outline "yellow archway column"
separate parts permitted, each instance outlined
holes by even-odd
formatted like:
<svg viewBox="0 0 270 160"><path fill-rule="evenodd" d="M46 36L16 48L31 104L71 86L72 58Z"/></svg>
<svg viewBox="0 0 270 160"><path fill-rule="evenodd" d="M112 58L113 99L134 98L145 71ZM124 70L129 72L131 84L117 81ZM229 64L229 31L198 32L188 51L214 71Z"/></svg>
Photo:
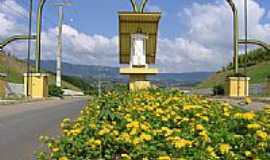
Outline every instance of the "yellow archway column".
<svg viewBox="0 0 270 160"><path fill-rule="evenodd" d="M28 73L30 74L25 73L24 76L24 90L25 96L29 95L28 96L35 99L36 98L47 98L48 96L48 79L49 75L46 73ZM27 92L27 85L28 87L28 95Z"/></svg>

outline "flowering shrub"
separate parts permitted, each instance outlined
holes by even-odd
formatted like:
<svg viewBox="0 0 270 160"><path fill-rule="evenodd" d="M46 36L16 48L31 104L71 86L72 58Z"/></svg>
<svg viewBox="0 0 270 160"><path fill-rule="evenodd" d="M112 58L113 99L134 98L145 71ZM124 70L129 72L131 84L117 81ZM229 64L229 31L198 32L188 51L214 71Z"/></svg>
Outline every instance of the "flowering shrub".
<svg viewBox="0 0 270 160"><path fill-rule="evenodd" d="M57 138L41 137L42 141L48 146L48 151L38 153L38 159L76 160L99 159L117 159L121 160L138 159L156 159L160 160L181 159L193 159L197 160L210 159L270 159L270 141L269 137L270 129L270 108L260 113L247 112L233 107L228 104L210 100L200 96L192 95L186 95L176 91L166 90L154 90L135 93L108 93L100 98L95 98L82 110L79 118L73 122L65 118L61 124L63 135Z"/></svg>

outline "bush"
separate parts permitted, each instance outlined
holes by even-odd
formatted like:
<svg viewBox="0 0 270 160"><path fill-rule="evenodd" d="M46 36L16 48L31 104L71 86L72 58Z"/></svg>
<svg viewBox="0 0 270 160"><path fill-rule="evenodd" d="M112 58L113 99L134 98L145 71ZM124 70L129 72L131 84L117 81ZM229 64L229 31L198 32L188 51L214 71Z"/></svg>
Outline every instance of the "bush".
<svg viewBox="0 0 270 160"><path fill-rule="evenodd" d="M135 93L123 93L109 92L100 98L94 98L81 112L80 117L76 120L64 119L60 126L63 132L62 136L57 138L41 137L41 140L49 147L43 152L39 152L37 158L41 160L59 159L64 160L73 160L102 159L106 160L153 159L167 160L180 158L192 160L221 159L270 159L270 142L269 138L270 128L270 109L257 113L249 112L233 107L226 103L209 100L203 97L194 95L186 95L177 91L163 90L152 90Z"/></svg>
<svg viewBox="0 0 270 160"><path fill-rule="evenodd" d="M227 75L227 77L247 77L247 75L243 73L234 73Z"/></svg>
<svg viewBox="0 0 270 160"><path fill-rule="evenodd" d="M225 94L225 90L223 85L217 85L213 87L213 94L216 95L224 95Z"/></svg>
<svg viewBox="0 0 270 160"><path fill-rule="evenodd" d="M49 96L58 97L62 97L64 92L63 91L61 88L62 87L58 87L55 85L50 85L49 88Z"/></svg>

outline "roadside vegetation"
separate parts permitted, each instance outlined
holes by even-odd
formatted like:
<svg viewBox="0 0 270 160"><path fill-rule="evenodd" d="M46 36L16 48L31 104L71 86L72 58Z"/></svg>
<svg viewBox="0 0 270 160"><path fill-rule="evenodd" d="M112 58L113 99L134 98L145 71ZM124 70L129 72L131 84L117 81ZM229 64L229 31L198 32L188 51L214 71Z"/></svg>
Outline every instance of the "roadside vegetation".
<svg viewBox="0 0 270 160"><path fill-rule="evenodd" d="M62 121L61 125L62 135L56 138L42 136L41 140L46 147L45 152L38 152L37 156L39 160L47 160L52 159L65 160L106 159L110 160L151 159L167 160L179 158L186 159L202 160L215 159L270 159L270 108L266 108L265 111L255 113L237 108L225 103L210 100L200 96L194 95L186 95L178 91L170 90L152 90L133 93L118 90L117 92L112 91L105 94L100 97L93 98L85 108L81 111L80 115L74 122L67 118Z"/></svg>
<svg viewBox="0 0 270 160"><path fill-rule="evenodd" d="M265 83L268 76L270 76L270 53L261 48L257 49L255 49L249 52L248 55L247 72L247 76L251 77L251 84L258 84ZM232 74L233 72L233 68L232 63L222 69L211 76L210 76L208 80L204 81L196 87L201 88L212 88L215 86L220 85L224 85L226 76ZM245 56L240 54L239 58L239 62L240 72L244 73Z"/></svg>

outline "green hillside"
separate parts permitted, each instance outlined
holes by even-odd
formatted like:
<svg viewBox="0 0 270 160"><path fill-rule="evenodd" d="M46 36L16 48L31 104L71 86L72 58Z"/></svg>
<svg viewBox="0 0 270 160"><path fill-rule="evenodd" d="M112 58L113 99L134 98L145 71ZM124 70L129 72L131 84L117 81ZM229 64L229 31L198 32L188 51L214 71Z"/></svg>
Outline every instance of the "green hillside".
<svg viewBox="0 0 270 160"><path fill-rule="evenodd" d="M7 75L7 77L1 79L7 80L6 81L19 84L23 84L23 74L26 73L27 69L27 66L25 62L16 58L16 57L5 55L7 54L0 53L0 72L2 73L6 73ZM63 81L63 88L71 89L73 90L80 91L80 89L76 86L67 81ZM49 80L49 84L55 84L55 76L54 74L50 74ZM32 70L35 68L31 67L31 71ZM45 72L47 71L42 71Z"/></svg>
<svg viewBox="0 0 270 160"><path fill-rule="evenodd" d="M266 51L263 49L259 48L252 51L248 54L247 72L247 76L251 77L251 84L260 83L265 83L268 76L270 76L270 53ZM216 72L216 73L209 77L209 79L203 82L196 87L201 88L211 88L215 86L216 85L224 84L224 79L225 81L226 76L233 73L232 68L232 63L225 68L221 71ZM244 71L243 67L244 67L245 58L242 54L239 58L239 60L240 72L243 73Z"/></svg>

